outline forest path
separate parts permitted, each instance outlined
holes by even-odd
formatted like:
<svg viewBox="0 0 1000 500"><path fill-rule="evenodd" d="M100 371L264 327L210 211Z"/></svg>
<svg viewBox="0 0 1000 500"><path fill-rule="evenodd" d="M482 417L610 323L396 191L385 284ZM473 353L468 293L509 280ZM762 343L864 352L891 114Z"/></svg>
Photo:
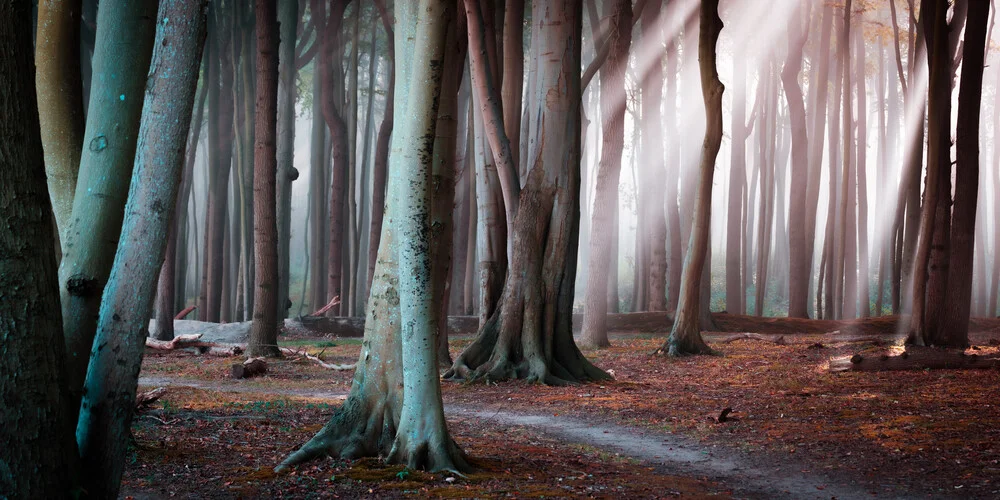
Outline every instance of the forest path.
<svg viewBox="0 0 1000 500"><path fill-rule="evenodd" d="M836 478L805 469L806 465L792 460L779 460L759 454L751 456L716 447L704 445L679 435L611 423L595 421L586 417L515 412L501 409L492 410L446 403L446 410L449 415L463 419L478 418L484 423L506 428L519 427L554 438L564 443L589 446L628 459L636 460L653 467L660 473L692 477L701 477L726 485L738 498L823 498L911 498L915 492L907 492L903 486L886 477L885 484L866 485L844 478ZM152 387L187 387L222 392L268 394L282 396L315 398L331 402L344 400L348 394L344 391L332 391L260 387L242 381L216 382L176 377L140 377L138 385Z"/></svg>

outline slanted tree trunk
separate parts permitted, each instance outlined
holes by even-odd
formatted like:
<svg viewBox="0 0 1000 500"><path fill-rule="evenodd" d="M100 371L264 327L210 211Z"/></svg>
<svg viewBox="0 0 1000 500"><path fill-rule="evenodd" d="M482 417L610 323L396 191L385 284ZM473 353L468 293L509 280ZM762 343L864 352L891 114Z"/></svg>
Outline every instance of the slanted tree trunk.
<svg viewBox="0 0 1000 500"><path fill-rule="evenodd" d="M536 87L529 100L530 146L525 152L530 169L521 196L513 237L511 268L519 271L508 276L500 304L480 331L475 341L462 353L446 376L464 378L497 380L519 378L552 384L608 378L606 374L584 358L572 339L572 307L579 225L580 147L580 73L581 7L576 1L533 2L533 51L540 56L533 59Z"/></svg>
<svg viewBox="0 0 1000 500"><path fill-rule="evenodd" d="M600 74L603 141L601 162L598 167L589 258L589 277L587 282L581 344L588 347L609 347L606 323L608 308L607 292L609 285L617 287L617 282L609 282L609 268L617 266L617 260L612 261L612 246L619 236L616 220L622 152L624 147L624 124L626 103L625 94L625 77L631 40L632 9L631 0L617 0L604 3L604 14L609 20L609 35L604 42L610 46L606 65ZM665 296L660 288L661 297L665 300ZM654 120L659 120L659 115L654 115ZM659 106L658 98L654 105Z"/></svg>
<svg viewBox="0 0 1000 500"><path fill-rule="evenodd" d="M402 53L396 64L402 85L397 93L398 109L408 111L393 141L393 167L390 171L389 200L377 268L367 314L366 337L350 394L342 407L315 437L279 465L278 471L323 455L351 458L381 455L415 469L464 471L469 469L463 453L449 436L442 406L435 347L438 297L435 297L430 249L433 198L432 163L441 86L446 32L453 8L442 0L422 0L419 4L398 1L395 14L400 23L396 41Z"/></svg>
<svg viewBox="0 0 1000 500"><path fill-rule="evenodd" d="M808 160L809 152L804 100L799 81L805 43L807 38L803 32L803 24L807 22L809 10L800 4L790 17L789 23L787 56L781 74L781 79L788 104L792 135L791 142L791 191L788 224L789 265L788 280L788 316L794 318L808 318L809 277L811 269L811 256L807 254L809 248L806 243L807 233L806 223L807 193L810 172ZM785 187L782 185L777 188L783 193Z"/></svg>
<svg viewBox="0 0 1000 500"><path fill-rule="evenodd" d="M66 345L68 377L74 407L79 402L88 360L97 326L97 316L102 294L108 279L122 226L123 211L131 177L136 148L136 139L153 40L156 5L152 3L107 0L99 6L96 46L93 64L94 76L85 136L87 144L83 151L72 218L65 231L64 252L59 271L64 337ZM183 146L186 136L182 136L178 142ZM172 204L162 208L167 212ZM131 40L123 45L120 40Z"/></svg>
<svg viewBox="0 0 1000 500"><path fill-rule="evenodd" d="M669 338L655 353L673 356L692 354L705 354L713 352L702 339L700 331L700 308L710 306L701 302L700 292L703 269L709 256L709 246L712 188L716 160L721 144L723 133L722 100L724 87L718 77L716 47L723 24L718 13L719 0L702 0L701 5L698 57L706 115L706 133L702 151L699 180L695 196L691 235L686 254L677 314Z"/></svg>
<svg viewBox="0 0 1000 500"><path fill-rule="evenodd" d="M29 2L0 2L0 119L0 205L3 209L4 223L0 229L0 336L3 340L3 354L0 358L0 395L4 408L0 413L0 462L4 469L0 476L0 498L68 498L76 485L75 408L70 408L64 362L55 247L51 242L55 224L45 182L45 167L33 73L35 66L31 35L31 6Z"/></svg>
<svg viewBox="0 0 1000 500"><path fill-rule="evenodd" d="M979 181L979 128L987 19L989 18L989 3L982 0L969 2L962 56L962 72L959 93L956 139L956 167L955 200L952 217L951 236L951 253L949 258L947 290L945 296L945 309L942 321L943 338L937 344L963 348L968 345L968 330L972 292L973 262Z"/></svg>
<svg viewBox="0 0 1000 500"><path fill-rule="evenodd" d="M43 0L38 3L35 69L39 116L45 157L46 173L53 210L61 241L65 240L65 232L70 222L84 136L84 123L81 70L80 30L81 0Z"/></svg>
<svg viewBox="0 0 1000 500"><path fill-rule="evenodd" d="M256 31L256 100L254 116L255 128L253 192L254 256L255 272L253 318L249 335L248 357L270 356L282 356L277 344L278 330L278 254L276 200L277 152L276 138L279 67L278 55L279 47L277 0L255 0Z"/></svg>
<svg viewBox="0 0 1000 500"><path fill-rule="evenodd" d="M291 305L289 299L290 272L291 206L292 184L298 177L298 172L294 165L294 149L296 84L297 66L295 61L297 24L300 17L298 0L279 0L279 26L280 32L277 133L277 176L276 180L278 259L278 320L286 318Z"/></svg>
<svg viewBox="0 0 1000 500"><path fill-rule="evenodd" d="M200 57L206 34L204 15L206 0L162 0L156 20L156 41L146 91L135 159L135 176L125 209L121 240L104 294L93 352L90 358L77 430L85 490L92 498L117 498L125 465L131 420L158 272L161 266L184 163L184 145L188 134L196 90ZM106 16L99 16L99 31L102 21L112 21ZM115 5L105 0L99 9ZM137 23L133 18L123 23Z"/></svg>

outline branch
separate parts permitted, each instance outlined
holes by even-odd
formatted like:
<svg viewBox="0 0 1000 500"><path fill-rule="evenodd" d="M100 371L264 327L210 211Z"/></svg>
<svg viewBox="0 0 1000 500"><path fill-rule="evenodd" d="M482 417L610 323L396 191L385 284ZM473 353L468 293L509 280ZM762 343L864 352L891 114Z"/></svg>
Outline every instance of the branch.
<svg viewBox="0 0 1000 500"><path fill-rule="evenodd" d="M607 29L603 29L601 33L601 40L595 40L595 47L596 53L594 58L587 66L581 78L581 95L596 75L608 57L610 50L609 44L607 43ZM632 23L633 27L639 21L645 11L646 0L636 0L633 11L637 13L633 18Z"/></svg>

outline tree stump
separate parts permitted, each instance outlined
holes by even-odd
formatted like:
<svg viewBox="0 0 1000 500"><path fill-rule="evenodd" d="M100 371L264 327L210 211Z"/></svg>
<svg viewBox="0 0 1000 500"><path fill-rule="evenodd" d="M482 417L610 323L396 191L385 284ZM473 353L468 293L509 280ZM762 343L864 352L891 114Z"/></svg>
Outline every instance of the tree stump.
<svg viewBox="0 0 1000 500"><path fill-rule="evenodd" d="M267 373L267 364L263 358L251 358L240 364L233 364L231 368L231 377L234 379L240 379L249 378Z"/></svg>

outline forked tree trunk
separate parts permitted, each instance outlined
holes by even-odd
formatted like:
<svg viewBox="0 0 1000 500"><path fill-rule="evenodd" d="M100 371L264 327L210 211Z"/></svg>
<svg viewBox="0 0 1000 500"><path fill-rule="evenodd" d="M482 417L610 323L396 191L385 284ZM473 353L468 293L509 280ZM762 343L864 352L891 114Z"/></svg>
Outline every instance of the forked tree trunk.
<svg viewBox="0 0 1000 500"><path fill-rule="evenodd" d="M253 184L254 262L255 271L253 317L249 335L248 357L282 356L277 344L278 330L278 255L276 199L277 153L276 137L279 66L279 44L277 0L255 0L256 30L256 99L254 116L255 138L253 163L255 172Z"/></svg>
<svg viewBox="0 0 1000 500"><path fill-rule="evenodd" d="M123 210L128 192L136 146L136 136L143 104L142 98L148 72L153 39L156 4L149 3L109 0L101 3L98 15L97 39L93 65L94 78L86 130L87 144L84 148L71 221L65 230L64 252L59 271L64 338L66 344L68 379L74 408L79 402L87 365L97 326L97 317L103 291L108 280L122 226ZM187 136L181 136L178 144L183 144ZM131 43L121 44L126 38Z"/></svg>
<svg viewBox="0 0 1000 500"><path fill-rule="evenodd" d="M811 269L811 257L808 253L806 220L807 196L802 195L808 191L810 173L808 160L809 152L804 101L799 81L802 61L806 39L803 28L806 18L802 14L808 14L808 9L800 5L793 12L789 20L788 43L787 55L781 74L782 83L788 103L792 134L791 143L791 191L788 224L789 269L788 276L788 316L794 318L808 318L809 277ZM780 185L778 190L784 192L784 186Z"/></svg>
<svg viewBox="0 0 1000 500"><path fill-rule="evenodd" d="M80 30L81 0L44 0L38 2L35 68L39 118L45 155L46 173L53 210L61 241L65 240L65 232L70 222L84 136L84 121L80 56Z"/></svg>
<svg viewBox="0 0 1000 500"><path fill-rule="evenodd" d="M942 328L944 335L937 344L963 348L967 346L973 274L973 261L979 181L979 128L987 19L989 15L989 4L985 1L969 1L963 49L962 73L959 93L956 141L957 152L955 198L951 231L951 251L948 269L948 279Z"/></svg>
<svg viewBox="0 0 1000 500"><path fill-rule="evenodd" d="M698 57L706 116L706 131L701 160L698 186L695 200L691 234L686 254L677 314L669 338L655 353L673 356L712 353L700 334L700 310L710 304L701 304L700 292L703 269L709 256L709 245L712 191L715 163L721 145L723 133L722 100L724 87L718 77L716 47L723 24L718 12L719 0L702 0L701 5Z"/></svg>
<svg viewBox="0 0 1000 500"><path fill-rule="evenodd" d="M445 1L421 0L418 11L416 3L397 2L396 16L400 23L396 42L402 51L397 67L402 85L397 93L398 109L408 111L393 141L393 167L390 171L389 200L377 264L377 270L368 306L365 341L347 401L320 432L278 467L277 471L325 455L349 458L380 455L414 469L465 471L469 469L463 453L449 436L442 406L435 347L437 320L431 257L432 165L438 100L444 69L442 64L448 18L444 11L455 12Z"/></svg>
<svg viewBox="0 0 1000 500"><path fill-rule="evenodd" d="M4 224L0 228L0 285L4 293L0 305L0 331L4 353L0 358L0 397L5 408L0 413L0 461L4 470L0 477L0 497L21 498L66 498L78 485L76 476L75 409L69 406L59 306L56 251L52 241L55 225L45 181L45 167L33 73L35 67L31 36L31 6L29 2L0 2L0 46L5 54L0 59L0 183L0 206L4 207Z"/></svg>
<svg viewBox="0 0 1000 500"><path fill-rule="evenodd" d="M601 162L598 166L589 257L589 277L587 282L581 344L588 347L609 347L606 322L608 309L608 286L618 287L616 282L609 282L609 268L617 266L617 259L612 260L613 243L618 240L617 210L622 151L624 147L625 91L625 77L631 40L632 9L631 0L617 0L604 3L604 14L609 20L609 34L605 42L609 47L609 55L605 66L600 74L603 141ZM659 121L659 115L654 115L655 120ZM659 99L655 103L658 108Z"/></svg>
<svg viewBox="0 0 1000 500"><path fill-rule="evenodd" d="M580 154L580 64L581 12L577 1L534 2L532 16L534 52L541 56L532 60L537 81L533 94L529 96L530 148L525 153L530 167L514 226L512 268L519 271L508 275L500 305L481 329L477 338L460 356L446 377L496 380L519 378L552 384L608 378L606 374L585 359L573 341L571 324L579 224Z"/></svg>
<svg viewBox="0 0 1000 500"><path fill-rule="evenodd" d="M155 20L157 36L146 91L135 159L135 176L125 209L121 240L104 294L95 341L96 347L90 357L77 431L77 435L83 467L83 488L93 498L117 498L125 465L131 420L157 276L161 266L184 163L184 145L188 134L198 78L199 61L206 32L204 15L206 0L163 0ZM111 21L108 17L99 16L101 20Z"/></svg>

